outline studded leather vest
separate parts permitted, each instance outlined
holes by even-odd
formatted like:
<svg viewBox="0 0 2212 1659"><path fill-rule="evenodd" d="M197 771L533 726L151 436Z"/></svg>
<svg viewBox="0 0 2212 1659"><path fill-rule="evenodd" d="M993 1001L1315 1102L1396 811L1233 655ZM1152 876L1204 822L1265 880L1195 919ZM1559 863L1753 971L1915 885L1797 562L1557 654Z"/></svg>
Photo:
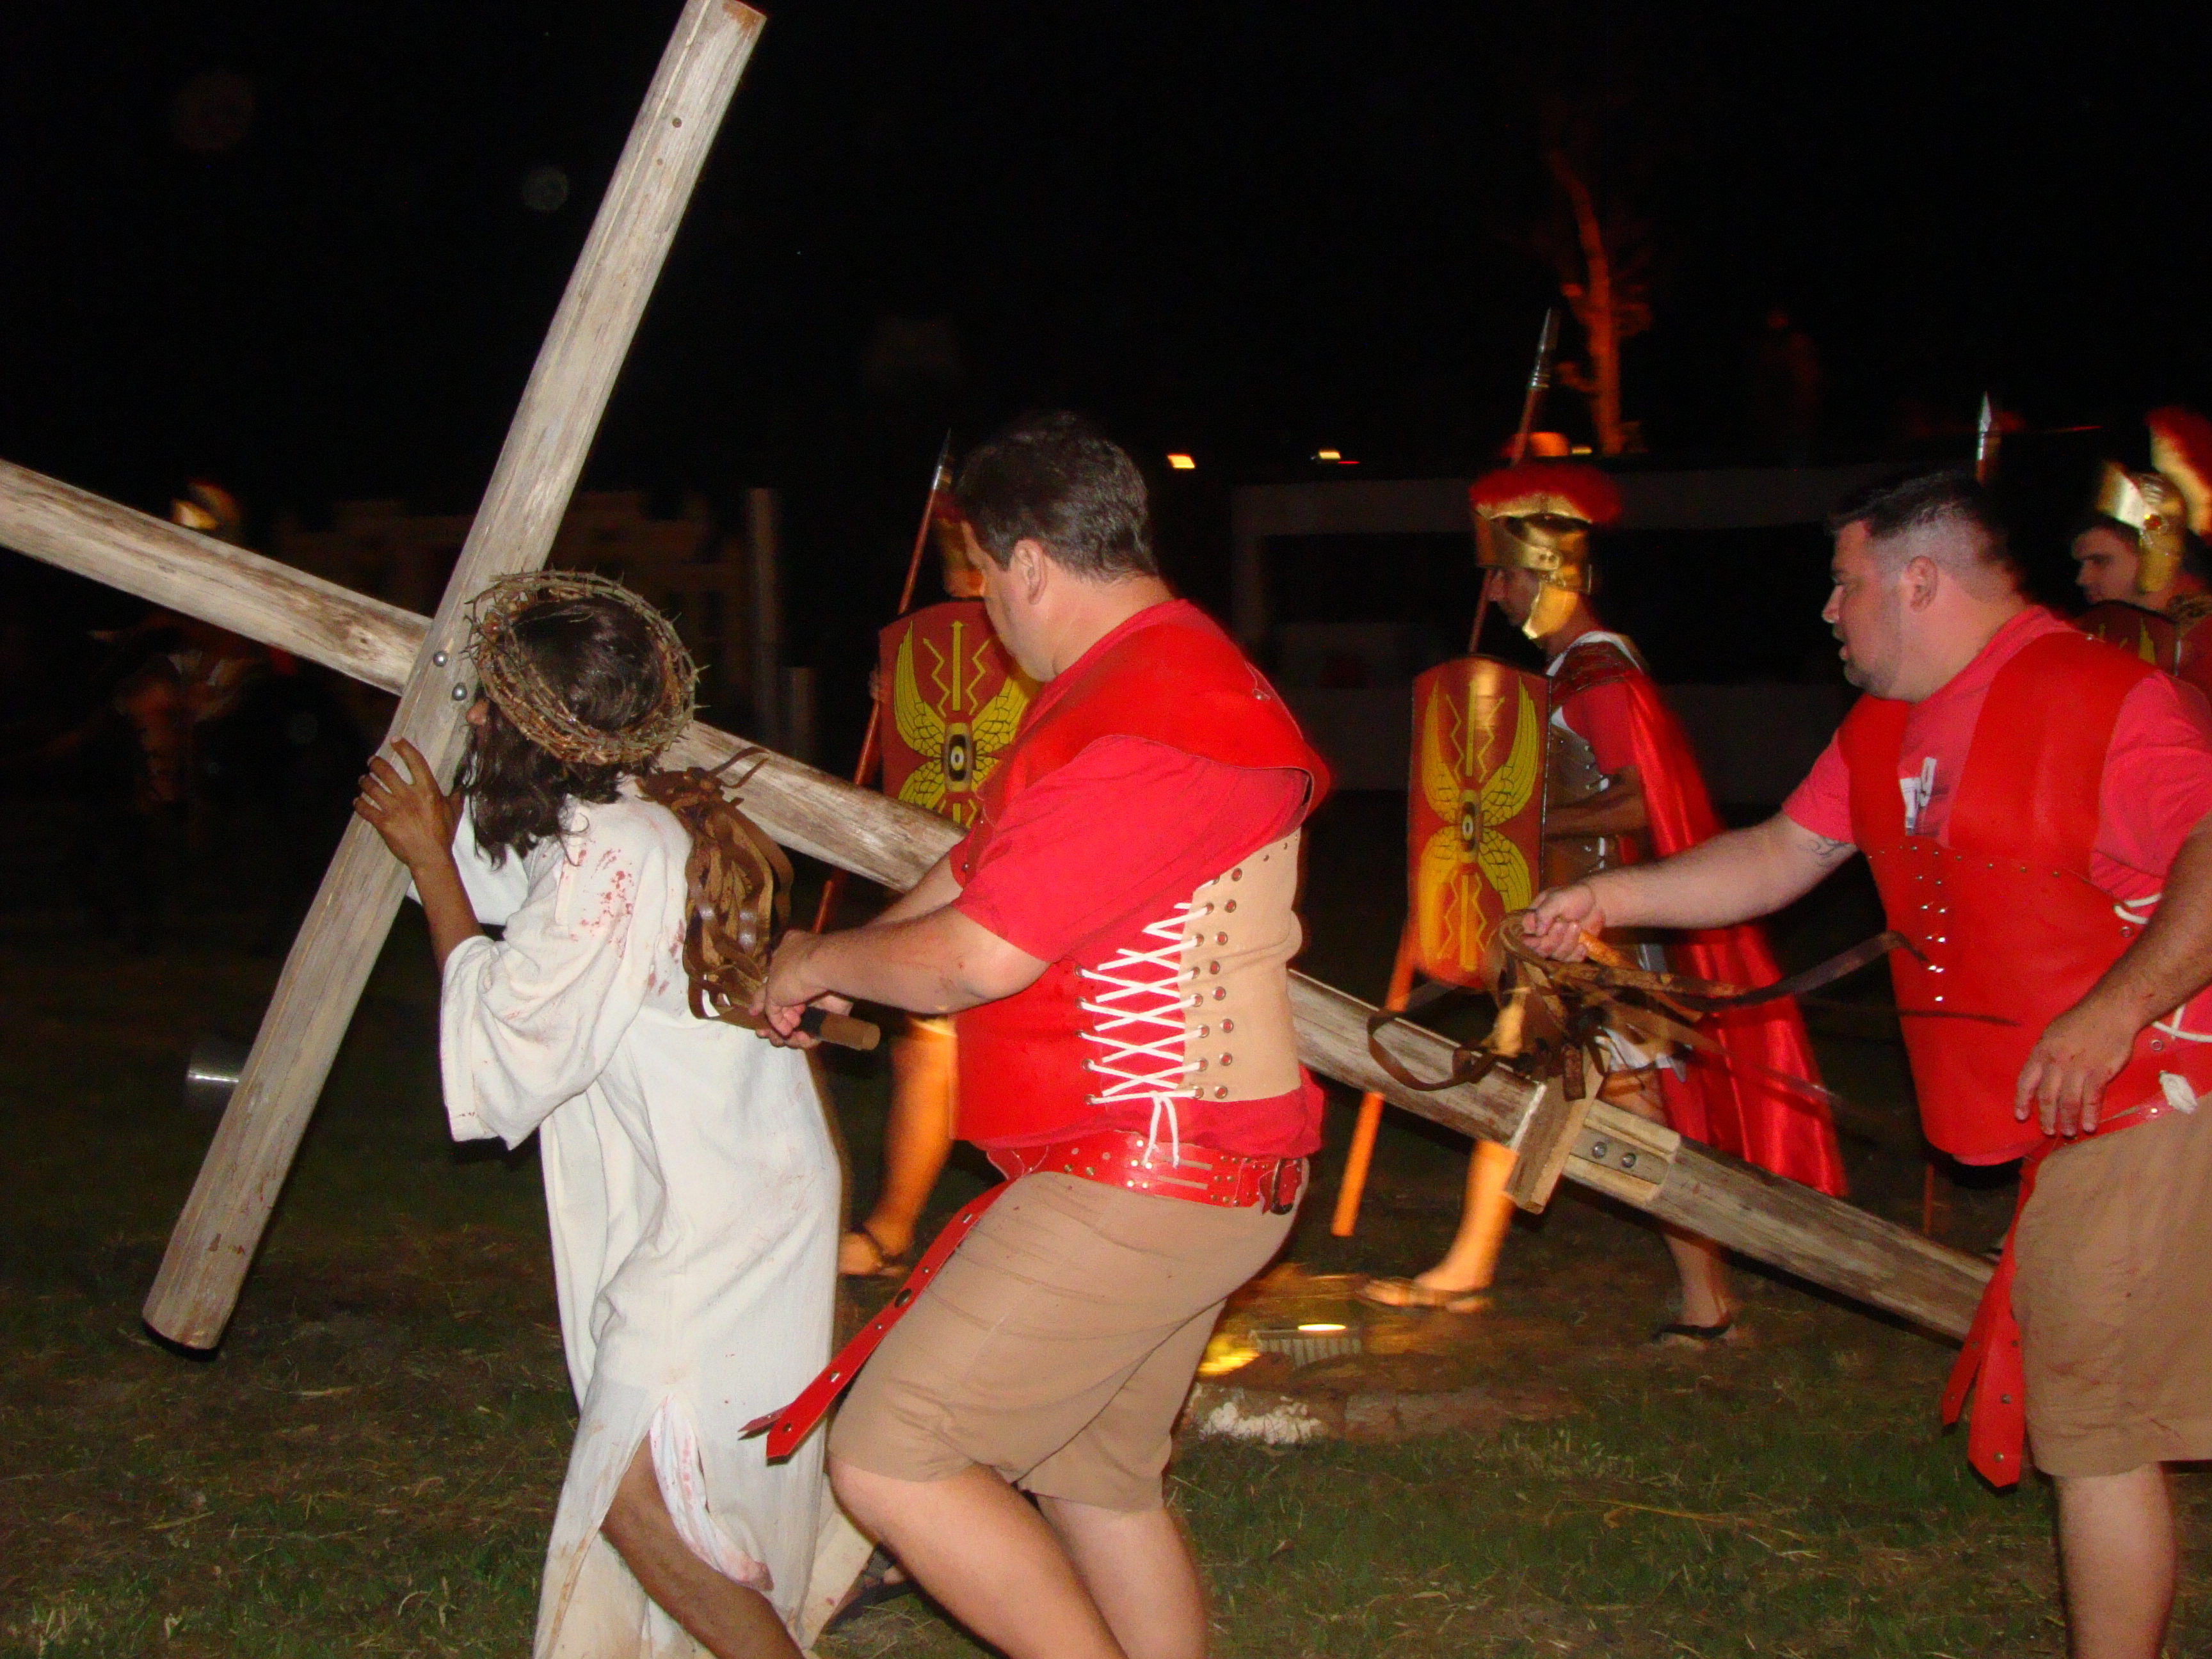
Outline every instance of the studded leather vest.
<svg viewBox="0 0 2212 1659"><path fill-rule="evenodd" d="M1996 673L1979 714L1954 792L1943 839L1906 833L1898 769L1909 704L1863 696L1847 716L1838 738L1850 770L1852 839L1869 857L1890 927L1907 935L1922 955L1893 951L1890 965L1927 1137L1940 1149L1972 1162L2013 1156L2037 1136L2012 1113L2018 1073L2050 1021L2075 1004L2142 931L2149 902L2121 902L2089 880L2105 758L2124 697L2155 668L2098 641L2071 633L2037 638ZM2104 1092L2109 1115L2162 1097L2169 1073L2195 1094L2212 1087L2212 1045L2181 1035L2212 1032L2212 995L2203 995L2138 1034L2130 1060Z"/></svg>

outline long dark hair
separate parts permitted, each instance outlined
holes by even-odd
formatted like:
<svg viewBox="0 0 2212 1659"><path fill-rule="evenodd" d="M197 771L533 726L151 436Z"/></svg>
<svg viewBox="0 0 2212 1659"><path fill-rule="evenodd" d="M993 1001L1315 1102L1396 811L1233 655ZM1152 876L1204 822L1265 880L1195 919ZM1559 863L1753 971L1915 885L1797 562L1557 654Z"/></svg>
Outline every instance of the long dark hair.
<svg viewBox="0 0 2212 1659"><path fill-rule="evenodd" d="M663 672L652 630L637 613L612 600L588 597L547 602L522 611L511 623L511 637L524 648L545 684L578 718L604 731L620 732L643 718L659 701ZM568 800L602 803L615 799L620 778L635 767L564 762L526 738L495 703L488 703L484 723L472 728L460 784L471 804L477 843L496 866L509 851L526 855L540 842L561 835Z"/></svg>

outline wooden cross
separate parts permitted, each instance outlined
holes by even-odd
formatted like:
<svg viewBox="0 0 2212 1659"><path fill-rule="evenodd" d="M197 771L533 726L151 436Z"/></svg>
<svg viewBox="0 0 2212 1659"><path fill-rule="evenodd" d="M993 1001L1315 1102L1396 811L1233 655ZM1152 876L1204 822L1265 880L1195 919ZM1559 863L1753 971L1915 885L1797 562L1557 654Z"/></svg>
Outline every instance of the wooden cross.
<svg viewBox="0 0 2212 1659"><path fill-rule="evenodd" d="M410 739L448 782L460 755L473 689L465 653L465 605L493 579L544 565L661 265L765 18L736 0L689 0L651 84L526 388L486 493L441 603L397 690L401 702L389 735ZM310 1115L405 889L405 872L363 822L351 821L288 958L242 1074L173 1236L143 1312L159 1334L194 1348L218 1342Z"/></svg>
<svg viewBox="0 0 2212 1659"><path fill-rule="evenodd" d="M538 359L481 509L435 617L421 617L0 461L0 544L402 695L392 734L408 736L450 779L470 690L459 651L461 605L495 576L542 565L678 221L763 20L735 0L689 0ZM1499 1069L1475 1084L1424 1093L1399 1084L1368 1053L1369 1004L1296 973L1290 989L1303 1059L1311 1067L1455 1130L1495 1142L1545 1142L1545 1166L1744 1254L1952 1336L1964 1336L1990 1269L1987 1262L1692 1142L1597 1100L1574 1118L1545 1108L1544 1090ZM404 890L404 870L358 822L349 829L288 961L246 1069L176 1229L144 1311L149 1326L180 1344L211 1347L220 1338L282 1182ZM960 835L942 819L771 754L744 788L745 808L781 843L896 890L912 885ZM1401 1023L1383 1039L1407 1069L1437 1076L1449 1069L1449 1041ZM715 765L748 744L697 723L670 750L671 763Z"/></svg>

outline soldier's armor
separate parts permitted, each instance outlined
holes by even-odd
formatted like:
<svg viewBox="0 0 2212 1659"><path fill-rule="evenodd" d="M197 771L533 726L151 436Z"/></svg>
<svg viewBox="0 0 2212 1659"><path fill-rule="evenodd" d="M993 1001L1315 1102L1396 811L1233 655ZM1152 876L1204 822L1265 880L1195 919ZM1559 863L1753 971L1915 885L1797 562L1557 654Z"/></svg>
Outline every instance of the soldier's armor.
<svg viewBox="0 0 2212 1659"><path fill-rule="evenodd" d="M1545 808L1547 819L1562 805L1581 801L1602 789L1607 781L1588 742L1568 726L1555 710L1547 723L1545 786ZM1549 888L1570 884L1620 862L1616 839L1599 836L1547 839L1543 850L1542 886Z"/></svg>
<svg viewBox="0 0 2212 1659"><path fill-rule="evenodd" d="M1561 674L1553 680L1554 703L1547 724L1545 811L1547 823L1560 807L1581 802L1610 787L1589 743L1567 724L1558 705L1576 690L1617 674L1622 665L1642 665L1609 639L1604 647L1589 647L1620 659L1591 672ZM1622 836L1546 838L1543 854L1543 885L1562 886L1633 860ZM1669 970L1664 945L1639 930L1608 930L1607 938L1631 952L1640 966L1656 973ZM1650 1063L1662 1054L1620 1033L1609 1032L1616 1063L1630 1066Z"/></svg>

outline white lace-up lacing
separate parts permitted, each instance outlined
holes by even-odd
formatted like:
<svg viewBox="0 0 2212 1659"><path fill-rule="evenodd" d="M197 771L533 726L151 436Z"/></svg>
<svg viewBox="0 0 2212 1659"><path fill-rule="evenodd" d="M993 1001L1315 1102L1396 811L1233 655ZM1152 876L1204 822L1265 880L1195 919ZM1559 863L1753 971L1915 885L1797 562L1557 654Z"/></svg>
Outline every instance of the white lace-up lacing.
<svg viewBox="0 0 2212 1659"><path fill-rule="evenodd" d="M1109 1105L1150 1099L1152 1111L1142 1161L1150 1168L1164 1116L1170 1145L1170 1167L1182 1164L1176 1102L1195 1097L1182 1083L1198 1066L1185 1058L1186 1028L1183 1012L1180 958L1184 945L1183 931L1191 905L1177 903L1172 915L1141 930L1158 945L1150 951L1126 948L1095 969L1079 969L1081 980L1112 988L1078 1002L1079 1008L1098 1022L1095 1030L1079 1035L1104 1051L1085 1064L1087 1071L1115 1080L1087 1100L1092 1105Z"/></svg>
<svg viewBox="0 0 2212 1659"><path fill-rule="evenodd" d="M2145 927L2163 897L2162 891L2135 899L2116 902L2112 907L2114 914L2125 923L2136 927ZM2177 1008L2164 1019L2154 1021L2151 1028L2180 1041L2194 1042L2212 1042L2212 1033L2197 1033L2186 1029L2179 1023L2185 1008L2185 1003L2182 1008Z"/></svg>

